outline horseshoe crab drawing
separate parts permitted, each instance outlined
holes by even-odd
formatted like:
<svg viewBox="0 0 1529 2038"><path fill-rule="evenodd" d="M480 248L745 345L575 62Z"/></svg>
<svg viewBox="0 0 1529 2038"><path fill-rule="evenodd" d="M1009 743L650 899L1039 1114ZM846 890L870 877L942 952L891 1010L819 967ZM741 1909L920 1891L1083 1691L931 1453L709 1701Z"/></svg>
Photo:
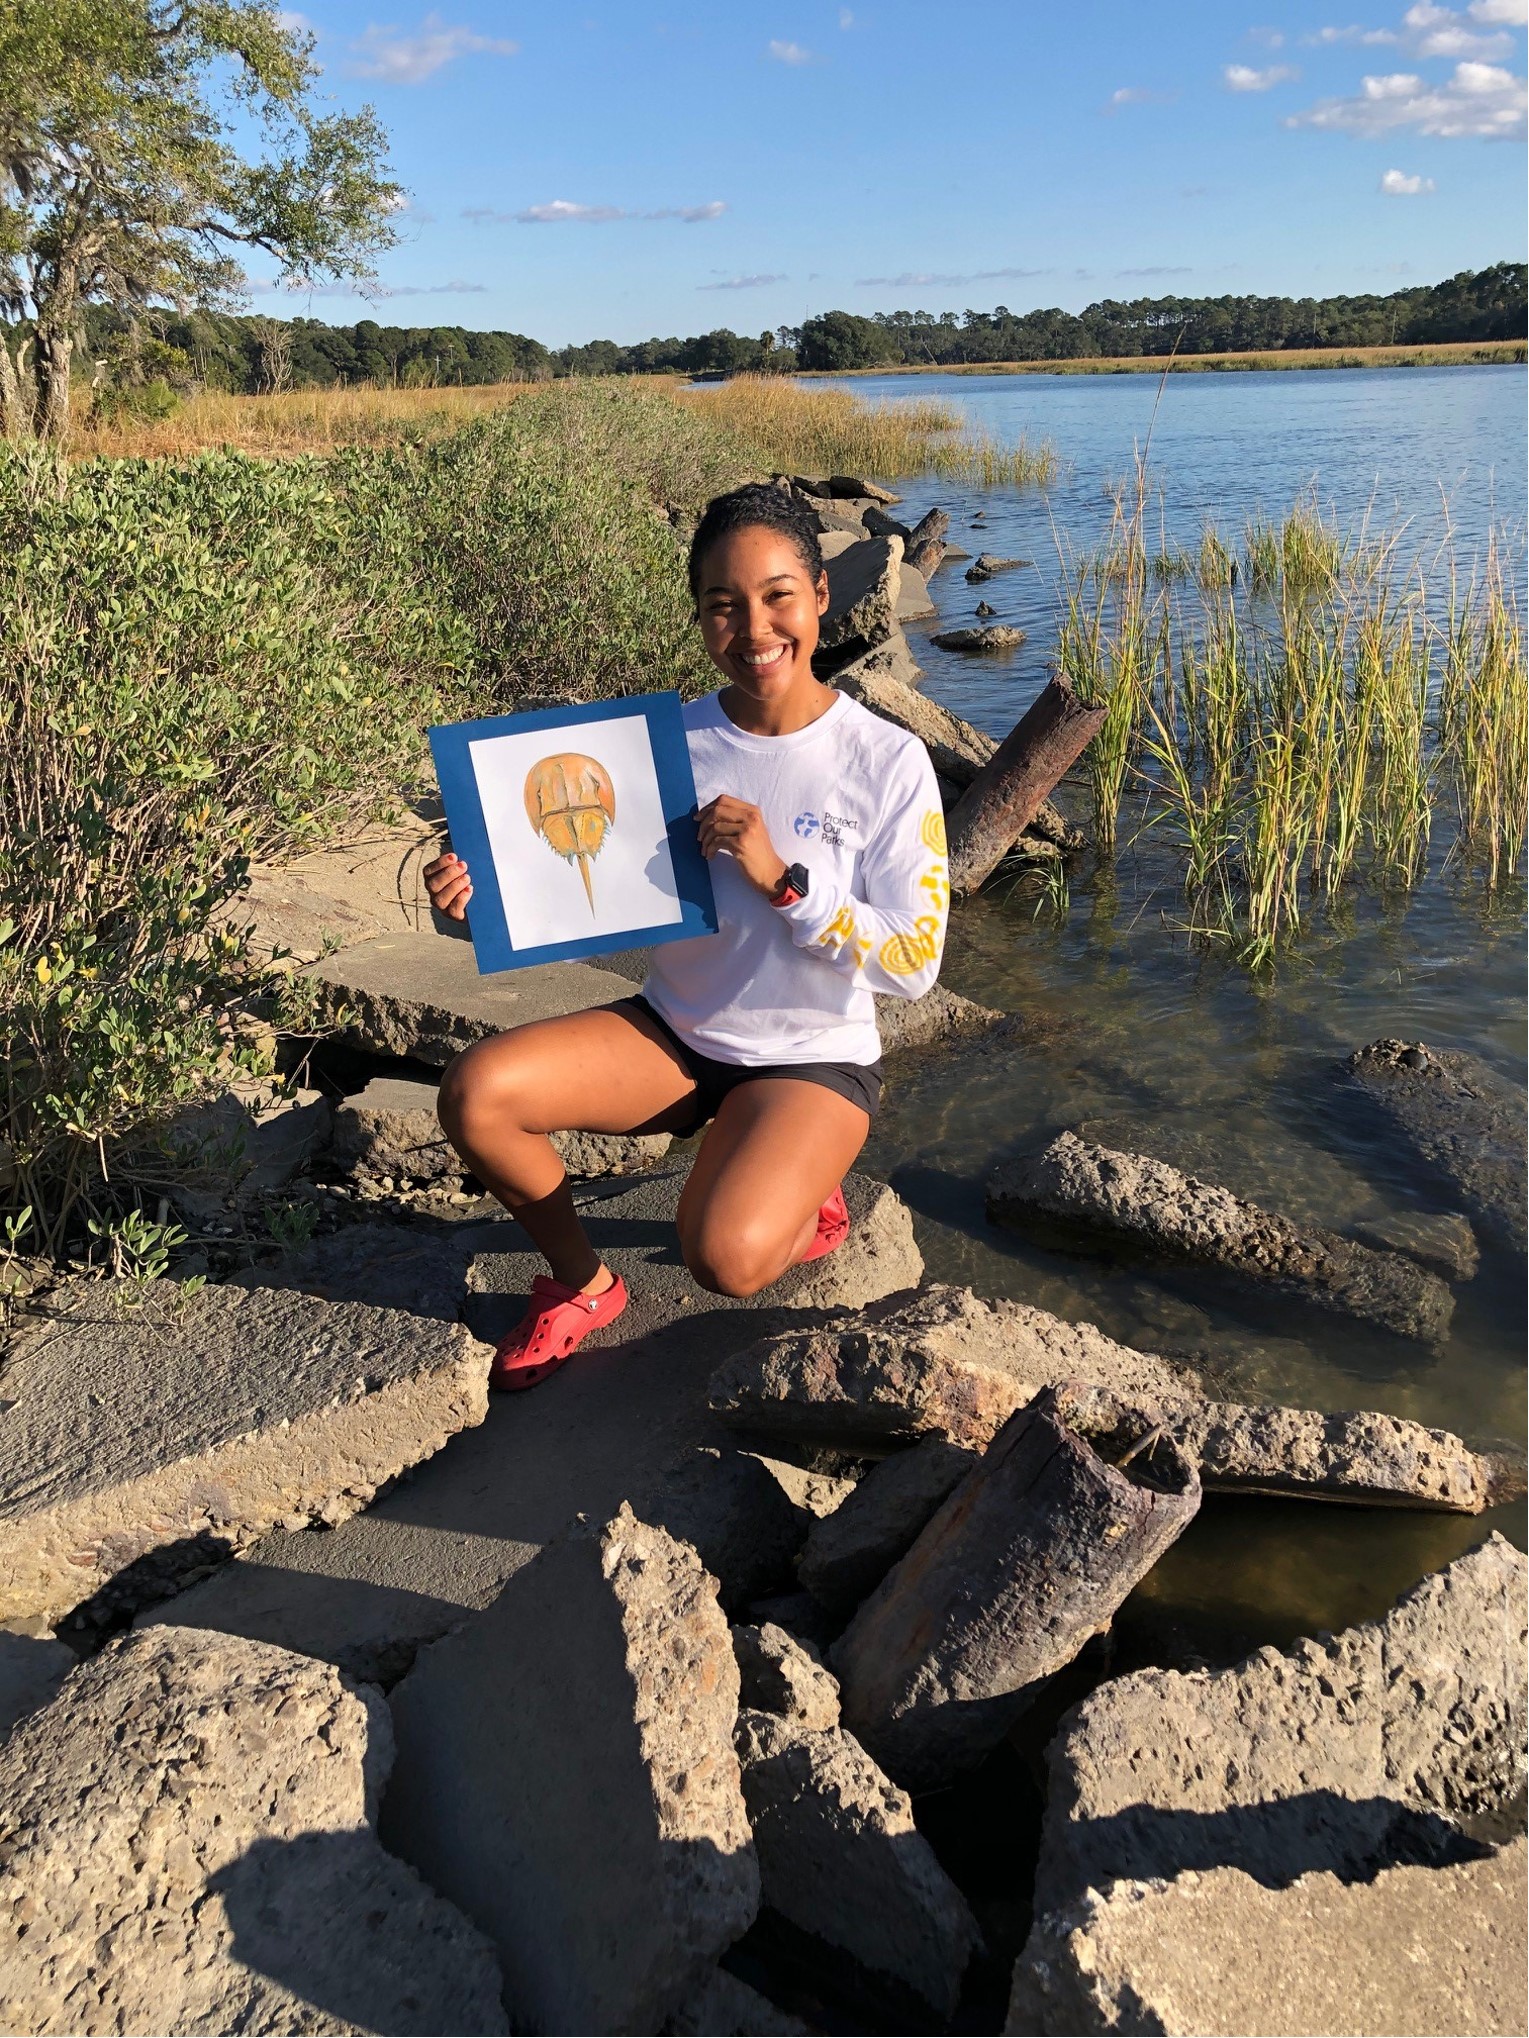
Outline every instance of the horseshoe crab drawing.
<svg viewBox="0 0 1529 2038"><path fill-rule="evenodd" d="M523 794L530 825L561 858L577 862L592 914L594 907L590 863L598 856L616 816L615 792L609 771L595 759L580 753L564 753L539 760L528 773Z"/></svg>

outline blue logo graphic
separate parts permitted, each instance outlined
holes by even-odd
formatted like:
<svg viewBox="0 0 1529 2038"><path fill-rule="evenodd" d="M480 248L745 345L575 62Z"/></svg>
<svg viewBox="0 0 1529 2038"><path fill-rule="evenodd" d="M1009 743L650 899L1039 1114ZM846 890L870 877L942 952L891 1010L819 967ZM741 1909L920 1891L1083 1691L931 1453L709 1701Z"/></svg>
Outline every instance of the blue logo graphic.
<svg viewBox="0 0 1529 2038"><path fill-rule="evenodd" d="M816 834L820 826L819 816L807 810L797 816L793 824L795 833L802 838L809 838Z"/></svg>

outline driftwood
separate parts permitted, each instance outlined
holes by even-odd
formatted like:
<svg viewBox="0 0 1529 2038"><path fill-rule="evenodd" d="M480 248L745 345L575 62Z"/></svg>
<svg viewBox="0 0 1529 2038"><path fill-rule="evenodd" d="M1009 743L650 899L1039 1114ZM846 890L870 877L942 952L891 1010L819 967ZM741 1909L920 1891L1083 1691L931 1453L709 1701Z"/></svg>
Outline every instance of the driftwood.
<svg viewBox="0 0 1529 2038"><path fill-rule="evenodd" d="M1104 722L1105 709L1085 707L1063 681L1053 678L956 804L947 819L950 847L949 874L952 890L959 894L975 890L991 873Z"/></svg>
<svg viewBox="0 0 1529 2038"><path fill-rule="evenodd" d="M845 1724L895 1780L912 1790L938 1785L984 1759L1053 1674L1072 1661L1194 1516L1201 1496L1196 1468L1159 1425L1097 1393L1080 1395L1064 1387L1047 1390L1003 1425L978 1467L965 1478L859 1612L833 1651Z"/></svg>

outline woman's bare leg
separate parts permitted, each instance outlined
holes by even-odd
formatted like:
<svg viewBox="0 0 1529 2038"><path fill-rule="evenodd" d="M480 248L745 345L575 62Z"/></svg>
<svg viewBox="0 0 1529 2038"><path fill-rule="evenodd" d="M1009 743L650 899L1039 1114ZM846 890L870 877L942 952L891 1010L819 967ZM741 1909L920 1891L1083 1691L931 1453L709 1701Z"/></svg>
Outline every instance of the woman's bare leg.
<svg viewBox="0 0 1529 2038"><path fill-rule="evenodd" d="M870 1117L862 1108L821 1085L797 1079L772 1077L743 1083L725 1097L698 1154L680 1200L677 1218L682 1254L697 1283L713 1292L746 1297L769 1285L799 1260L815 1236L818 1211L856 1159L869 1131Z"/></svg>
<svg viewBox="0 0 1529 2038"><path fill-rule="evenodd" d="M442 1081L438 1113L446 1135L473 1173L519 1220L547 1261L554 1280L598 1293L611 1284L578 1218L562 1162L546 1135L553 1131L640 1133L684 1129L690 1122L696 1085L676 1051L640 1013L604 1008L529 1024L476 1044L452 1061Z"/></svg>

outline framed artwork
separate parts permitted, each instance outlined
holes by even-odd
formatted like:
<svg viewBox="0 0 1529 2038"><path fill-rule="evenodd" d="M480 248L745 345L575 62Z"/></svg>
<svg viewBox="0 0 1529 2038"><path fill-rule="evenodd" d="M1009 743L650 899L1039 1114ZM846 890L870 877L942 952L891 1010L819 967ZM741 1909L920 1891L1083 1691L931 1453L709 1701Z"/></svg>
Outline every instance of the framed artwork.
<svg viewBox="0 0 1529 2038"><path fill-rule="evenodd" d="M718 927L709 869L700 853L694 817L696 798L679 694L669 691L581 706L556 707L430 728L429 733L453 848L467 863L474 888L467 919L480 975L713 933Z"/></svg>

